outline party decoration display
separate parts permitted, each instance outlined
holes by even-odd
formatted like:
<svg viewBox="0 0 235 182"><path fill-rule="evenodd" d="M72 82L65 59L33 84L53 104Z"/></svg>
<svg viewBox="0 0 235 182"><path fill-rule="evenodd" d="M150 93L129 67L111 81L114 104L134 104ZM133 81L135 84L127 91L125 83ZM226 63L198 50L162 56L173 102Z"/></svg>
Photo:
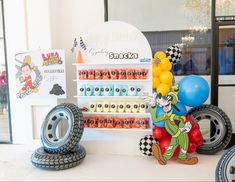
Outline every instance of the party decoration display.
<svg viewBox="0 0 235 182"><path fill-rule="evenodd" d="M181 80L180 79L179 86L179 99L183 104L188 106L190 107L194 107L202 105L208 98L209 94L209 86L206 80L199 76L193 75L189 75L191 76L187 76Z"/></svg>
<svg viewBox="0 0 235 182"><path fill-rule="evenodd" d="M117 84L99 85L95 85L87 84L85 85L78 85L78 96L142 96L143 94L143 87L140 85L123 85Z"/></svg>
<svg viewBox="0 0 235 182"><path fill-rule="evenodd" d="M159 51L155 53L154 58L155 59L161 59L166 57L166 55L163 51Z"/></svg>
<svg viewBox="0 0 235 182"><path fill-rule="evenodd" d="M164 112L162 107L158 106L157 107L156 117L159 117L161 115L166 113ZM154 126L161 127L165 127L165 125L164 121L160 121L156 123L153 123Z"/></svg>
<svg viewBox="0 0 235 182"><path fill-rule="evenodd" d="M170 61L166 56L166 54L162 51L158 51L157 54L156 52L152 61L153 78L152 85L154 89L155 89L157 93L161 93L162 96L166 96L168 92L170 92L173 81L173 75L171 72L172 67L172 63Z"/></svg>
<svg viewBox="0 0 235 182"><path fill-rule="evenodd" d="M154 93L152 98L145 98L145 103L151 105L150 111L153 123L156 124L160 122L164 121L165 128L161 128L159 132L153 131L153 135L159 140L164 139L164 142L160 144L156 144L152 145L153 154L160 164L165 165L167 162L167 160L170 160L175 152L176 148L180 147L179 148L178 161L183 164L193 165L198 162L198 157L188 157L187 153L189 146L189 138L188 134L192 127L191 121L187 119L173 113L173 107L180 113L180 109L175 105L178 101L178 96L179 88L174 86L171 91L167 95L166 97L163 97L161 93ZM158 113L158 106L163 108L164 114L157 116L156 113ZM167 133L163 131L165 129ZM158 138L156 137L161 136Z"/></svg>
<svg viewBox="0 0 235 182"><path fill-rule="evenodd" d="M157 143L157 140L151 135L146 135L146 136L140 139L139 148L142 154L143 153L145 155L150 156L154 155L152 153L152 145Z"/></svg>
<svg viewBox="0 0 235 182"><path fill-rule="evenodd" d="M217 165L215 173L215 181L218 182L230 182L234 181L234 177L235 169L234 165L235 155L235 146L233 146L224 153L220 159Z"/></svg>
<svg viewBox="0 0 235 182"><path fill-rule="evenodd" d="M53 95L61 95L65 94L65 91L61 88L63 87L58 84L54 84L50 92L49 93Z"/></svg>
<svg viewBox="0 0 235 182"><path fill-rule="evenodd" d="M79 70L78 73L78 78L81 80L145 80L148 78L148 74L149 70L144 68L142 69L135 69L124 68L120 69L97 69L95 70L91 69L87 69Z"/></svg>
<svg viewBox="0 0 235 182"><path fill-rule="evenodd" d="M189 144L188 147L187 152L189 153L193 153L195 152L197 148L201 146L203 142L203 138L201 132L200 133L200 128L197 122L189 115L186 116L186 120L188 123L189 121L192 126L191 130L188 133ZM153 137L157 139L160 149L161 153L165 153L169 147L171 143L172 137L165 128L155 127L153 129ZM177 147L174 152L173 157L178 156L180 153L180 147Z"/></svg>
<svg viewBox="0 0 235 182"><path fill-rule="evenodd" d="M36 99L40 98L44 99L49 98L66 98L66 81L65 74L66 76L65 65L65 52L62 50L51 50L43 51L37 50L39 51L34 51L22 52L15 54L15 71L16 71L15 75L16 97L19 99L27 100L28 99Z"/></svg>
<svg viewBox="0 0 235 182"><path fill-rule="evenodd" d="M172 46L167 48L166 53L167 56L172 64L174 65L178 62L180 61L182 55L182 51L178 46L174 45Z"/></svg>
<svg viewBox="0 0 235 182"><path fill-rule="evenodd" d="M173 114L175 114L181 116L186 116L187 114L187 109L185 105L184 105L179 101L175 104L176 108L173 107L172 110L173 110ZM176 109L177 108L179 109Z"/></svg>
<svg viewBox="0 0 235 182"><path fill-rule="evenodd" d="M130 117L125 118L117 117L97 117L93 116L95 117L85 117L84 120L84 127L87 128L122 128L129 129L134 128L141 129L145 129L149 128L149 118Z"/></svg>
<svg viewBox="0 0 235 182"><path fill-rule="evenodd" d="M84 124L83 115L80 109L76 105L68 103L63 103L53 108L47 115L42 125L41 139L43 146L39 148L34 151L31 157L31 161L34 166L45 169L52 170L62 170L74 167L82 162L86 155L86 151L83 146L78 144L82 136L84 129ZM63 137L59 137L56 133L57 133L57 127L62 121L67 122L68 126L66 133Z"/></svg>
<svg viewBox="0 0 235 182"><path fill-rule="evenodd" d="M96 112L101 113L101 112L122 113L146 113L146 110L147 108L145 103L138 102L118 101L120 102L110 101L112 102L104 101L99 101L97 102L93 102L89 103L89 111L92 112Z"/></svg>
<svg viewBox="0 0 235 182"><path fill-rule="evenodd" d="M203 154L207 154L212 155L210 154L215 154L223 150L230 142L232 135L232 125L230 120L227 114L222 110L216 106L212 105L206 105L206 104L191 109L188 113L189 114L194 118L196 122L207 122L214 130L209 137L207 135L204 140L203 145L200 146L197 150L198 153ZM199 133L194 133L195 136L199 135L197 134ZM208 128L205 129L208 130Z"/></svg>

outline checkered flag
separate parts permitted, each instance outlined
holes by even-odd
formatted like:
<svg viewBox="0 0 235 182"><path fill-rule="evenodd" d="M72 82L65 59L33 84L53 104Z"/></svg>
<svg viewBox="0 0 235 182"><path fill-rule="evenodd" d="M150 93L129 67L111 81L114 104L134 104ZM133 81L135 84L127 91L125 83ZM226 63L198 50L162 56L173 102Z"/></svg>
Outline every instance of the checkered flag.
<svg viewBox="0 0 235 182"><path fill-rule="evenodd" d="M143 153L144 155L151 156L153 155L152 150L152 144L156 144L157 142L158 141L154 138L153 137L152 135L146 135L145 137L140 139L139 148L142 154Z"/></svg>
<svg viewBox="0 0 235 182"><path fill-rule="evenodd" d="M180 61L182 54L182 53L181 49L177 46L173 45L173 46L167 48L166 53L167 56L172 64L174 65L178 62Z"/></svg>
<svg viewBox="0 0 235 182"><path fill-rule="evenodd" d="M84 50L86 50L87 49L85 43L83 41L82 37L80 37L80 47Z"/></svg>

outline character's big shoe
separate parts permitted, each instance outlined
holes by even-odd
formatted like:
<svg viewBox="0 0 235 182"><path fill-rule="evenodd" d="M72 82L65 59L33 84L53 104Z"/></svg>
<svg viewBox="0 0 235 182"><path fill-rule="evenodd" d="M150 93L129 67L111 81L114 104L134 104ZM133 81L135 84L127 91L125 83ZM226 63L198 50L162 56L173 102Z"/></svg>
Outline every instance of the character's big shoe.
<svg viewBox="0 0 235 182"><path fill-rule="evenodd" d="M191 157L193 158L189 158L185 160L178 159L178 162L184 164L189 165L193 165L198 163L198 158L196 157Z"/></svg>
<svg viewBox="0 0 235 182"><path fill-rule="evenodd" d="M33 93L37 93L38 91L38 89L37 88L33 88L32 91Z"/></svg>
<svg viewBox="0 0 235 182"><path fill-rule="evenodd" d="M23 94L25 91L26 90L20 89L19 92L21 94Z"/></svg>
<svg viewBox="0 0 235 182"><path fill-rule="evenodd" d="M160 148L158 144L153 144L152 146L152 150L153 154L158 161L161 165L166 165L167 163L167 161L163 158Z"/></svg>

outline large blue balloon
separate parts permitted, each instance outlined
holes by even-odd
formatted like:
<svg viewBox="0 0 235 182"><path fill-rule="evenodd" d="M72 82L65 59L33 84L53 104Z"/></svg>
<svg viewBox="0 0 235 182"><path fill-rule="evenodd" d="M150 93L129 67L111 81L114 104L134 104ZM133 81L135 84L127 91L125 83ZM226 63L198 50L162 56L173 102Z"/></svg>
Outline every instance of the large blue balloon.
<svg viewBox="0 0 235 182"><path fill-rule="evenodd" d="M178 102L174 105L181 111L178 111L173 107L172 106L173 114L175 114L179 116L186 116L187 114L187 110L185 106L186 105L184 105L180 102Z"/></svg>
<svg viewBox="0 0 235 182"><path fill-rule="evenodd" d="M157 105L157 110L156 117L158 117L164 114L165 114L165 113L162 107L158 106ZM161 121L155 124L153 122L154 126L161 127L165 127L165 125L164 121Z"/></svg>
<svg viewBox="0 0 235 182"><path fill-rule="evenodd" d="M191 76L187 76L180 81L179 84L179 92L178 96L180 101L185 105L192 107L200 106L201 105L208 99L209 93L209 86L206 80L199 76L193 75L189 75Z"/></svg>

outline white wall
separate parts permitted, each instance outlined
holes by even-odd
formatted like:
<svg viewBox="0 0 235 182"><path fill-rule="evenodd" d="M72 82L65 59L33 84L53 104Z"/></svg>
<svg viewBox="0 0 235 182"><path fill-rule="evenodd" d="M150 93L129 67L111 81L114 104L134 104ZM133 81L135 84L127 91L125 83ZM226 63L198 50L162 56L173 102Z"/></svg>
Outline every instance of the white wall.
<svg viewBox="0 0 235 182"><path fill-rule="evenodd" d="M72 65L74 58L70 51L74 38L79 36L81 32L85 31L94 25L103 21L103 0L97 0L88 1L80 0L53 0L49 1L45 0L10 0L4 1L6 28L6 36L9 74L10 92L11 115L12 117L13 143L29 143L34 139L40 138L39 137L41 123L49 110L50 109L57 104L57 100L51 99L44 100L40 98L33 100L24 101L16 99L16 93L17 91L14 85L15 69L14 55L18 52L29 50L56 48L61 48L66 50L66 60L67 78L68 100L65 102L75 102L74 96L76 88L72 81L75 77L75 69Z"/></svg>
<svg viewBox="0 0 235 182"><path fill-rule="evenodd" d="M52 48L60 48L65 49L66 53L66 72L67 90L68 90L67 94L68 98L67 97L67 102L75 102L74 96L76 95L76 84L72 81L76 78L75 67L71 64L75 62L75 54L72 54L71 49L73 45L74 38L78 38L81 33L86 31L97 24L104 22L104 0L92 0L87 1L83 0L50 0L50 8L51 36Z"/></svg>

